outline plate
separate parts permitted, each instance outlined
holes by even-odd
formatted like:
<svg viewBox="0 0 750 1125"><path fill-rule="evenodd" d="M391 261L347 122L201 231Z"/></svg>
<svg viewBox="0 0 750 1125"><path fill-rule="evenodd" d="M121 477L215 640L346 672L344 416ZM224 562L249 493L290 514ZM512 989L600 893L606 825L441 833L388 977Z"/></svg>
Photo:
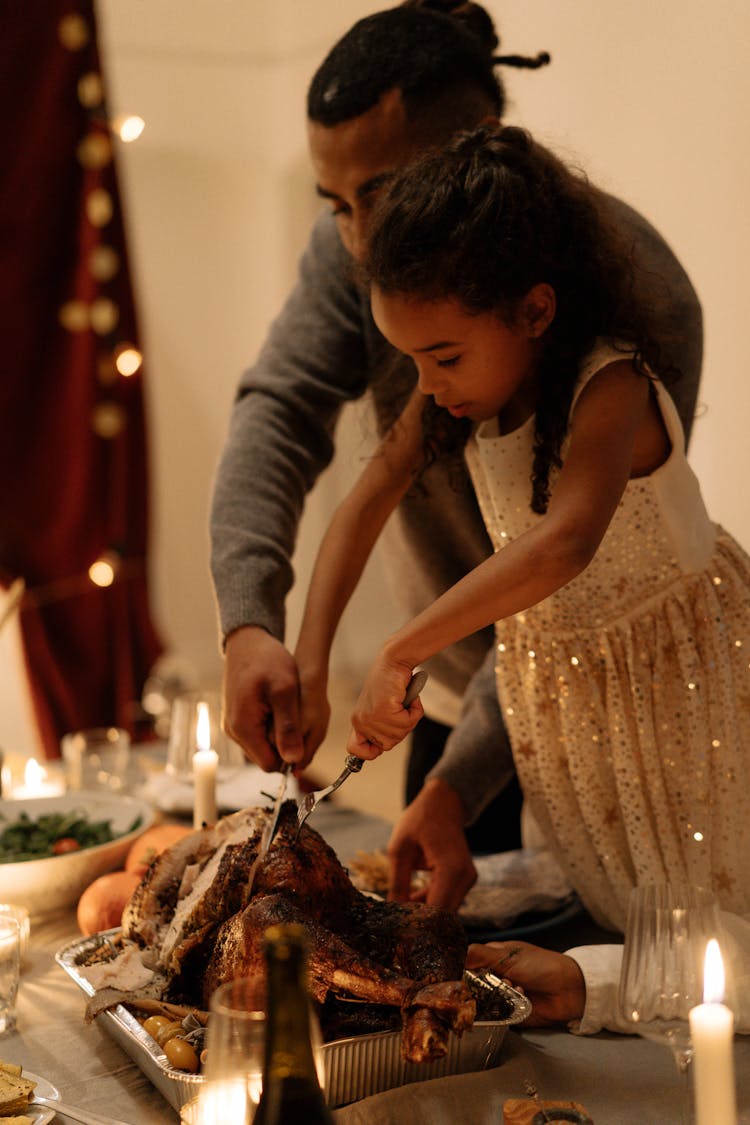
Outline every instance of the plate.
<svg viewBox="0 0 750 1125"><path fill-rule="evenodd" d="M16 821L23 810L32 820L49 813L64 813L80 810L92 821L109 820L116 835L113 841L52 857L0 864L0 883L4 900L25 906L33 919L51 915L74 905L85 888L100 875L122 867L131 845L155 820L153 805L143 799L97 791L69 791L59 796L0 801L0 824ZM141 823L136 830L129 832L130 827L139 816Z"/></svg>
<svg viewBox="0 0 750 1125"><path fill-rule="evenodd" d="M472 942L509 941L528 938L574 919L584 912L579 900L575 897L549 913L531 913L521 916L514 921L513 925L506 928L493 929L485 927L474 928L469 926L465 927L468 936Z"/></svg>
<svg viewBox="0 0 750 1125"><path fill-rule="evenodd" d="M34 1092L44 1097L59 1100L59 1091L47 1080L23 1068L22 1077L36 1083L36 1088ZM35 1125L46 1125L54 1119L57 1112L52 1108L40 1105L36 1106L32 1104L25 1115L31 1118Z"/></svg>

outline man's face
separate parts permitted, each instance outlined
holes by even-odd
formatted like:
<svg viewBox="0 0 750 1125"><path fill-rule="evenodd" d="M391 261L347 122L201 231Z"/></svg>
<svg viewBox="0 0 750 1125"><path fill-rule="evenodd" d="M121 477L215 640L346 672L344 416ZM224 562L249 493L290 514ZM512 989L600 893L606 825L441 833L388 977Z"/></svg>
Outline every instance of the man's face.
<svg viewBox="0 0 750 1125"><path fill-rule="evenodd" d="M360 116L329 128L315 122L308 122L308 138L318 194L330 201L343 244L356 260L361 261L365 257L368 222L378 193L392 173L411 159L424 146L409 126L399 89L395 89L385 94L375 106Z"/></svg>

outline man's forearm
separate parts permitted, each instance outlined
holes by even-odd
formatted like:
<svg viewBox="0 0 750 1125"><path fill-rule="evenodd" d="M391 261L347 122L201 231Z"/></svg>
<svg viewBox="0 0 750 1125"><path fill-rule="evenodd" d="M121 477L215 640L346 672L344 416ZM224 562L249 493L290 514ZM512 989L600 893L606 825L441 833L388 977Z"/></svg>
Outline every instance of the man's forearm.
<svg viewBox="0 0 750 1125"><path fill-rule="evenodd" d="M362 296L348 281L347 260L332 221L325 215L316 225L301 263L298 282L273 326L255 365L243 375L231 416L229 433L217 470L211 504L211 568L223 636L246 624L260 625L281 639L284 632L284 601L293 580L291 560L306 495L333 455L334 426L342 405L363 392L369 377Z"/></svg>
<svg viewBox="0 0 750 1125"><path fill-rule="evenodd" d="M491 800L507 786L515 775L511 746L503 724L497 693L494 646L489 649L485 660L468 685L464 698L460 720L449 736L442 757L427 777L443 780L458 794L466 812L466 824L472 824Z"/></svg>

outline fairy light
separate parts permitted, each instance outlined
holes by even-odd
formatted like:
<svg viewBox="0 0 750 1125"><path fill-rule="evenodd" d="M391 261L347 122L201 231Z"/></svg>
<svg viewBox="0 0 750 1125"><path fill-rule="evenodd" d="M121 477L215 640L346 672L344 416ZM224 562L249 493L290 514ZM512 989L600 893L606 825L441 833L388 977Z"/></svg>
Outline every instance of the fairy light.
<svg viewBox="0 0 750 1125"><path fill-rule="evenodd" d="M111 586L115 580L116 574L119 567L119 558L112 552L106 552L95 560L88 569L88 575L92 583L97 586L103 588Z"/></svg>
<svg viewBox="0 0 750 1125"><path fill-rule="evenodd" d="M131 143L139 138L142 134L145 127L145 122L143 118L138 115L130 114L122 114L114 118L111 123L111 127L113 131L123 143Z"/></svg>
<svg viewBox="0 0 750 1125"><path fill-rule="evenodd" d="M115 365L119 374L126 378L135 374L141 367L143 360L142 353L136 348L132 346L123 346L117 353L115 357Z"/></svg>

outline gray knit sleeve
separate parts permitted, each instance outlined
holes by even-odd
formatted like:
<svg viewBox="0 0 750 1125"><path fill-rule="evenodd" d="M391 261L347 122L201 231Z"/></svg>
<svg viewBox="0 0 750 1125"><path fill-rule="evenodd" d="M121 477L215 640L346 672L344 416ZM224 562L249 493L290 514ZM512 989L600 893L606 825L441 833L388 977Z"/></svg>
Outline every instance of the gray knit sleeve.
<svg viewBox="0 0 750 1125"><path fill-rule="evenodd" d="M482 664L471 680L464 695L460 719L449 735L441 758L427 777L442 779L461 797L466 815L466 824L472 824L492 799L502 792L515 775L515 770L510 742L502 720L498 699L495 671L495 653L493 644L489 650Z"/></svg>
<svg viewBox="0 0 750 1125"><path fill-rule="evenodd" d="M332 457L334 427L342 405L364 393L367 378L366 297L352 281L350 263L339 239L332 216L326 213L317 222L301 261L297 283L272 327L255 364L243 374L230 418L229 433L220 458L213 487L210 516L211 570L223 638L242 625L257 624L283 639L285 597L293 582L291 559L305 496Z"/></svg>

